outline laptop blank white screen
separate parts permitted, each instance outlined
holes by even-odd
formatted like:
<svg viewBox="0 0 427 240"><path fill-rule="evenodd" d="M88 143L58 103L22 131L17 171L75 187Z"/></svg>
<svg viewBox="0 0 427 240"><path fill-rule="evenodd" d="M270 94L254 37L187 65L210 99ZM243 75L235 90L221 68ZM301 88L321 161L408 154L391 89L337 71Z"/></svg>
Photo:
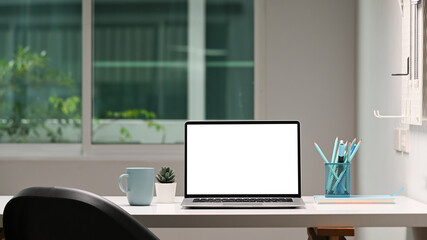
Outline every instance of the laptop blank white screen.
<svg viewBox="0 0 427 240"><path fill-rule="evenodd" d="M297 123L289 124L256 124L188 124L186 136L187 172L187 195L264 195L299 194L299 171L298 167L299 159L299 150L298 127Z"/></svg>

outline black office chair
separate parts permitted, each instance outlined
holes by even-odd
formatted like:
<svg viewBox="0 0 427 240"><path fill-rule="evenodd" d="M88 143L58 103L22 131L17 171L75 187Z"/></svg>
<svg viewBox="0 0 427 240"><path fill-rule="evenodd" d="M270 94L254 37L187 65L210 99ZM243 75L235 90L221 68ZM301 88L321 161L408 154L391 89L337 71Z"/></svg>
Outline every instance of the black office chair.
<svg viewBox="0 0 427 240"><path fill-rule="evenodd" d="M159 239L150 231L144 226L137 221L129 214L113 203L99 196L89 192L77 189L56 187L31 187L21 191L8 202L4 210L3 217L3 223L5 239L10 240L110 240L132 240Z"/></svg>

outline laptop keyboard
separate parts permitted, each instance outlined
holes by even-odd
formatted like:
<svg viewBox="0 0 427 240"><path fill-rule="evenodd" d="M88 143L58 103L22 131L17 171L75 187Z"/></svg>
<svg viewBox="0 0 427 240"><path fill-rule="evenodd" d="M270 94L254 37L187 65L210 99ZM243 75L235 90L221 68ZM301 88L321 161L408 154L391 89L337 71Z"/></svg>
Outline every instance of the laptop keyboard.
<svg viewBox="0 0 427 240"><path fill-rule="evenodd" d="M235 203L244 202L293 202L292 198L196 198L192 200L194 201L192 202L207 202L205 203L214 202L237 202Z"/></svg>

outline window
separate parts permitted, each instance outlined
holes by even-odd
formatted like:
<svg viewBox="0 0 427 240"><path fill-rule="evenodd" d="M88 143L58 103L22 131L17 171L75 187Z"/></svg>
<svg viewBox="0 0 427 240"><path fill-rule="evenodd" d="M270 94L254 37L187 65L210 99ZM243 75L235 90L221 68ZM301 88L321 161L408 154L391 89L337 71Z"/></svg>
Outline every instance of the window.
<svg viewBox="0 0 427 240"><path fill-rule="evenodd" d="M200 120L221 119L253 119L254 112L253 15L253 1L245 0L92 0L90 17L82 21L87 1L71 0L64 1L46 0L0 2L0 8L3 25L0 29L0 40L7 43L0 47L1 66L0 71L0 94L0 141L4 143L38 142L85 142L85 136L89 136L89 145L110 144L182 144L184 140L183 124L188 119ZM90 93L90 101L81 96L87 86L81 82L84 61L92 59ZM92 38L85 38L84 24L91 24ZM33 67L23 73L18 69L19 61ZM91 126L89 131L83 127L85 119L90 119ZM91 54L84 54L84 45L90 46ZM81 108L90 105L91 116ZM83 39L91 39L92 43L85 43ZM15 69L10 65L15 62Z"/></svg>
<svg viewBox="0 0 427 240"><path fill-rule="evenodd" d="M94 68L93 139L93 143L184 143L183 124L186 119L253 119L253 2L246 0L235 1L225 0L215 0L135 1L129 1L125 4L121 1L95 0L94 11Z"/></svg>
<svg viewBox="0 0 427 240"><path fill-rule="evenodd" d="M7 143L73 142L81 142L81 102L81 2L77 0L62 1L48 0L42 1L1 1L0 6L0 65L0 142Z"/></svg>

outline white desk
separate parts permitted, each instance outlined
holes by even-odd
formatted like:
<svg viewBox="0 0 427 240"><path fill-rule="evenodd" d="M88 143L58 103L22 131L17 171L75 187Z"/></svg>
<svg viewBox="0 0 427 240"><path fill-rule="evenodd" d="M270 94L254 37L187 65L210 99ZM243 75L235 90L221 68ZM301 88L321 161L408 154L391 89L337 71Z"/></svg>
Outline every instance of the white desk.
<svg viewBox="0 0 427 240"><path fill-rule="evenodd" d="M236 227L240 228L287 227L343 226L366 227L427 227L427 205L406 197L396 197L396 204L366 204L318 205L313 203L313 197L303 197L306 204L306 208L296 209L224 209L220 210L210 209L181 209L180 204L183 197L177 197L174 204L162 204L156 203L156 197L153 201L152 205L144 207L129 206L126 197L105 197L127 211L139 221L151 228L202 228ZM0 196L0 226L2 226L2 216L4 207L11 196Z"/></svg>

